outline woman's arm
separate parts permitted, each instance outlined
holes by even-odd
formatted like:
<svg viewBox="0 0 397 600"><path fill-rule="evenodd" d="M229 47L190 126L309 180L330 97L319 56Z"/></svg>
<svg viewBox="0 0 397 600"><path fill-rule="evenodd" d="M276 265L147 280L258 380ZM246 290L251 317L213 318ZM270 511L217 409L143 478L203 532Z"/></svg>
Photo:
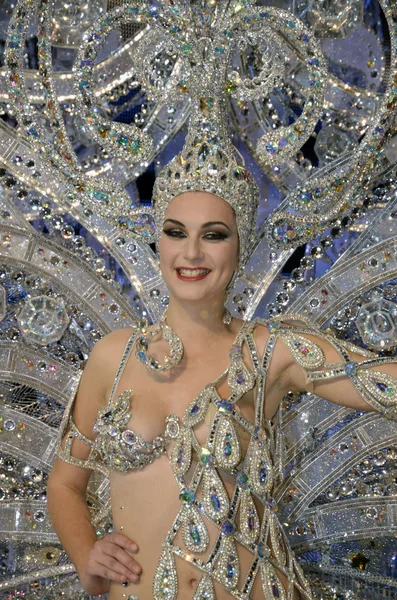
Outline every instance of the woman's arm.
<svg viewBox="0 0 397 600"><path fill-rule="evenodd" d="M125 550L136 552L138 547L123 534L112 534L101 540L97 540L86 498L87 487L91 472L90 468L83 468L57 458L48 481L48 508L54 528L62 544L74 565L86 592L97 595L107 592L109 588L109 580L120 582L128 580L137 581L140 567ZM119 357L131 331L121 330L110 334L98 342L92 351L81 378L73 408L73 420L79 431L89 440L94 440L93 425L100 407L105 404L110 377L114 378L117 367L114 362ZM83 461L87 460L91 447L74 436L70 451L71 457Z"/></svg>
<svg viewBox="0 0 397 600"><path fill-rule="evenodd" d="M376 411L391 419L397 419L397 358L381 358L356 346L341 342L329 334L322 332L305 331L298 327L280 328L279 337L283 344L285 353L289 353L289 360L281 378L283 391L311 392L322 398L346 407L370 412Z"/></svg>

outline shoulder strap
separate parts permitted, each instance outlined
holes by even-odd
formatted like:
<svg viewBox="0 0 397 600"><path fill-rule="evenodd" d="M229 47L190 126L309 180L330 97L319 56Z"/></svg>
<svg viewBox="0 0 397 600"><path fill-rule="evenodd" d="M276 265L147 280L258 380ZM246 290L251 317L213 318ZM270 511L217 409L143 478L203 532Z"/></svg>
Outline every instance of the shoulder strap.
<svg viewBox="0 0 397 600"><path fill-rule="evenodd" d="M135 341L139 334L139 330L134 330L128 340L125 347L117 370L110 397L108 402L111 402L113 399L123 372L132 351Z"/></svg>

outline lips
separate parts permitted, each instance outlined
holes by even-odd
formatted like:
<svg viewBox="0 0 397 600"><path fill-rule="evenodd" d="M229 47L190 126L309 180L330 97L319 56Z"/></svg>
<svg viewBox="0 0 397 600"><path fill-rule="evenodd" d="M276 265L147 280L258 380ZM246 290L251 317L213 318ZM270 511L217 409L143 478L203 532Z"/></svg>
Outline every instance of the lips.
<svg viewBox="0 0 397 600"><path fill-rule="evenodd" d="M178 278L185 281L198 281L204 279L211 271L208 269L199 267L195 268L177 267L176 271Z"/></svg>

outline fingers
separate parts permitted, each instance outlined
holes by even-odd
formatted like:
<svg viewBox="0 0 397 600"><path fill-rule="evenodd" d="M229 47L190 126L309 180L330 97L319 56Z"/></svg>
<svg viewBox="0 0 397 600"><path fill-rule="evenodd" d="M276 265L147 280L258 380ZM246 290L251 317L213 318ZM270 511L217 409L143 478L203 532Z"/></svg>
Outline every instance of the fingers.
<svg viewBox="0 0 397 600"><path fill-rule="evenodd" d="M104 539L112 542L121 547L129 550L133 552L135 552L139 549L136 543L126 536L120 533L113 533L104 538Z"/></svg>
<svg viewBox="0 0 397 600"><path fill-rule="evenodd" d="M102 546L102 552L109 557L109 560L113 562L119 563L120 567L123 570L119 572L125 572L125 567L131 574L137 574L141 572L141 568L139 564L128 554L124 550L118 546L114 544L107 544Z"/></svg>
<svg viewBox="0 0 397 600"><path fill-rule="evenodd" d="M137 582L140 574L142 570L140 566L123 548L127 549L131 552L136 552L138 549L137 544L122 534L113 533L100 540L96 541L91 551L86 570L91 575L96 575L117 582L122 583L126 581Z"/></svg>

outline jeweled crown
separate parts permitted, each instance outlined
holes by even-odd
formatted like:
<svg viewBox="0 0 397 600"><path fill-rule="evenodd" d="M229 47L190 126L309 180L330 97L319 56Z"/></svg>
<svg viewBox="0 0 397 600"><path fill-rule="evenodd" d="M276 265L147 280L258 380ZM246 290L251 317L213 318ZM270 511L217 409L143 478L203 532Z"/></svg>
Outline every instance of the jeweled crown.
<svg viewBox="0 0 397 600"><path fill-rule="evenodd" d="M218 132L207 133L203 127L194 127L198 120L194 118L184 148L158 175L155 184L153 195L157 236L161 233L167 207L173 198L184 192L191 191L204 191L220 197L230 204L234 211L236 218L240 247L239 268L243 267L247 261L251 252L255 229L259 196L258 188L251 174L244 166L233 146L225 137L221 138Z"/></svg>

